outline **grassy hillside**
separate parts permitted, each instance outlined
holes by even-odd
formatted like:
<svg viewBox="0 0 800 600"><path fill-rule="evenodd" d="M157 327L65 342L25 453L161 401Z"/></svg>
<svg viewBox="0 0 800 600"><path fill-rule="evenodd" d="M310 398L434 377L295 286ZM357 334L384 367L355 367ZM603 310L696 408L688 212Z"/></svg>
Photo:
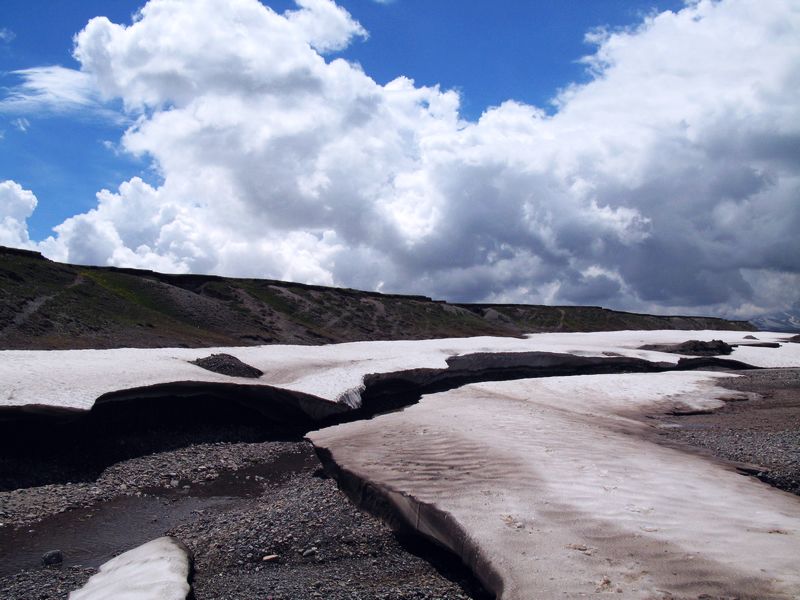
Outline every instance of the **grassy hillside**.
<svg viewBox="0 0 800 600"><path fill-rule="evenodd" d="M597 307L466 304L450 304L419 296L403 296L256 279L243 279L201 275L170 275L141 270L80 266L51 262L37 253L0 247L0 349L31 349L250 345L280 343L307 344L383 339L415 339L485 335L515 336L530 332L553 331L591 331L633 329L754 329L749 323L704 317L663 317L613 311Z"/></svg>

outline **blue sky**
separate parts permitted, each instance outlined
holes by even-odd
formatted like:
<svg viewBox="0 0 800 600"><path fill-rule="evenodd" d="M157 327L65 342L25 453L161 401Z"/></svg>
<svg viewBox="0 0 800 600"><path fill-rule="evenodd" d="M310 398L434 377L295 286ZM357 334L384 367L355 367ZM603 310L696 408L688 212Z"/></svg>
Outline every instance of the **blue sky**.
<svg viewBox="0 0 800 600"><path fill-rule="evenodd" d="M0 244L37 249L52 259L71 262L273 278L431 296L457 301L593 304L629 310L748 317L797 305L800 286L800 115L796 75L800 70L800 6L795 0L489 1L273 0L269 10L256 0L150 0L133 22L139 2L48 2L5 0L0 17Z"/></svg>
<svg viewBox="0 0 800 600"><path fill-rule="evenodd" d="M549 102L560 87L585 79L585 66L577 61L591 49L584 41L584 33L598 27L625 27L637 24L644 13L679 8L683 2L659 0L586 0L575 2L548 0L465 1L461 0L398 0L385 4L367 0L340 1L370 34L368 39L354 43L339 55L358 62L380 84L405 74L419 84L458 89L462 94L462 116L474 121L487 108L512 98L550 110ZM91 209L95 203L95 193L102 188L112 189L135 174L150 182L159 180L147 161L108 149L106 142L116 143L127 125L91 117L24 115L29 124L23 132L13 123L23 115L0 115L0 129L5 133L0 149L0 180L10 179L35 190L40 204L28 222L31 238L41 239L51 234L51 228L73 214ZM113 22L126 24L144 2L127 0L58 2L5 0L0 18L0 27L13 32L13 40L0 46L0 86L14 86L18 81L12 72L34 66L49 65L78 66L72 55L73 37L94 16L106 16ZM294 8L294 1L283 0L264 3L279 12Z"/></svg>
<svg viewBox="0 0 800 600"><path fill-rule="evenodd" d="M95 203L95 193L103 187L113 187L133 174L145 172L147 165L111 151L103 145L103 141L117 141L123 130L119 125L92 117L82 118L78 115L54 116L35 114L0 114L0 125L4 138L0 144L0 179L13 179L28 188L36 189L40 203L28 223L32 238L42 239L51 233L50 229L71 215L90 209ZM72 57L73 37L94 16L107 15L116 21L128 22L138 2L50 2L46 1L20 2L8 0L0 14L0 28L12 32L13 38L4 44L0 43L0 86L10 87L19 83L14 71L35 66L50 65L78 66ZM21 118L28 122L23 132L15 123Z"/></svg>

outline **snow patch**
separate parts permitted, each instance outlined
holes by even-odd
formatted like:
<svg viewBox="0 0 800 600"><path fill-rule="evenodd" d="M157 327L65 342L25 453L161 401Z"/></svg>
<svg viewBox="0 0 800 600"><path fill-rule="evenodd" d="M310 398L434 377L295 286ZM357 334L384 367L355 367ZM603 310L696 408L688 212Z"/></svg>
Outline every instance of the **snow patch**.
<svg viewBox="0 0 800 600"><path fill-rule="evenodd" d="M170 600L185 600L191 591L188 581L190 562L188 551L182 543L172 537L161 537L126 552L103 564L98 571L81 589L70 593L69 600Z"/></svg>

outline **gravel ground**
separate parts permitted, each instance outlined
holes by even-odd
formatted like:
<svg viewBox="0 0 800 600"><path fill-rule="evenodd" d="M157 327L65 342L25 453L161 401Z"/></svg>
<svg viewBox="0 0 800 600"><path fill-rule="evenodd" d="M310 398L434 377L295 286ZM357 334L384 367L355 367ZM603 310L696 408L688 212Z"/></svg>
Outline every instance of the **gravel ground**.
<svg viewBox="0 0 800 600"><path fill-rule="evenodd" d="M38 548L35 557L54 549L52 539L64 544L64 566L24 568L0 578L0 599L67 598L68 592L82 585L113 546L113 555L145 541L131 538L134 534L149 539L170 533L185 542L195 555L194 591L196 599L303 599L307 598L354 599L447 599L488 598L463 567L435 548L393 533L384 523L354 507L331 479L325 476L310 444L303 442L265 442L199 444L124 461L110 467L93 483L55 484L0 493L0 510L4 520L0 532L0 564L14 556L21 546ZM103 547L81 565L69 564L85 543L83 532L109 520L111 526L92 531ZM120 510L118 502L143 503ZM63 532L75 531L74 540Z"/></svg>
<svg viewBox="0 0 800 600"><path fill-rule="evenodd" d="M420 599L481 597L467 593L458 584L443 577L423 559L408 552L383 524L356 508L345 499L332 480L324 477L320 471L311 472L307 470L257 498L253 498L224 513L216 512L201 516L196 522L175 527L169 532L185 542L195 553L197 574L194 585L197 598L249 599L255 597L276 598Z"/></svg>
<svg viewBox="0 0 800 600"><path fill-rule="evenodd" d="M67 597L69 592L82 587L97 570L76 566L63 568L59 567L45 567L41 569L21 571L15 575L0 579L0 595L3 599L26 600L47 600Z"/></svg>
<svg viewBox="0 0 800 600"><path fill-rule="evenodd" d="M695 447L718 458L741 463L743 470L776 487L800 495L800 369L766 369L740 372L741 376L722 380L720 384L729 389L756 393L752 400L732 401L713 413L663 417L659 434L671 442L677 442Z"/></svg>

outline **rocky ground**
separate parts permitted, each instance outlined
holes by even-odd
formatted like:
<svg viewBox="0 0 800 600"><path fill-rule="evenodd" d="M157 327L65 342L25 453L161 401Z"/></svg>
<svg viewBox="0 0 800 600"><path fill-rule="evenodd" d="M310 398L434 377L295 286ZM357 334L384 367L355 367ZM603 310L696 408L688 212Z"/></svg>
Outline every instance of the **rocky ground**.
<svg viewBox="0 0 800 600"><path fill-rule="evenodd" d="M134 458L111 466L91 483L61 483L0 493L0 599L65 599L69 591L81 586L99 564L119 552L165 533L178 537L193 551L195 560L194 587L196 599L309 598L461 599L486 597L464 569L434 548L396 534L380 521L354 507L324 473L310 445L305 442L268 442L195 444L185 448ZM65 561L59 566L41 567L40 555L55 549L61 550ZM87 527L97 547L86 549Z"/></svg>
<svg viewBox="0 0 800 600"><path fill-rule="evenodd" d="M800 369L766 369L740 372L738 376L720 381L721 385L729 389L754 393L749 400L727 402L725 406L711 413L660 417L659 435L665 440L690 446L715 457L739 463L742 471L756 476L770 484L795 494L800 494Z"/></svg>

